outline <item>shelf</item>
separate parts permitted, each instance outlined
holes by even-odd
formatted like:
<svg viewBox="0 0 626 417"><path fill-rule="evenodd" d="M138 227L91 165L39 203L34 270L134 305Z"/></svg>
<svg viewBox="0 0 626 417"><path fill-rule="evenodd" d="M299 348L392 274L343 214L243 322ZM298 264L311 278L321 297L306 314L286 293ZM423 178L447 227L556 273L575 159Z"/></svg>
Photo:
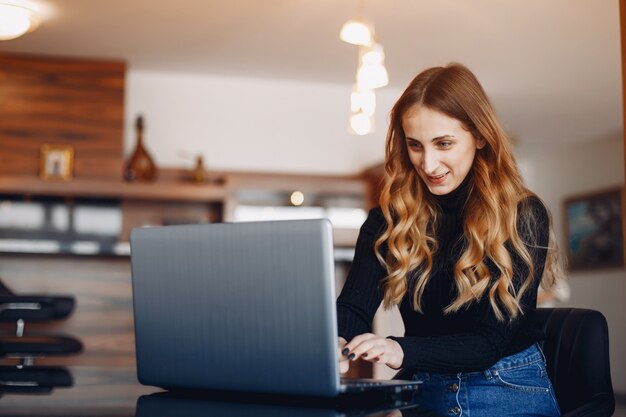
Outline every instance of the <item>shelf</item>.
<svg viewBox="0 0 626 417"><path fill-rule="evenodd" d="M61 204L80 209L81 199L115 200L114 205L121 214L121 226L112 233L118 243L128 241L131 228L152 225L212 223L223 221L233 221L233 214L236 206L246 203L242 193L248 190L257 190L270 194L278 192L284 193L299 190L329 201L340 198L357 198L365 193L365 181L355 177L254 173L211 172L211 182L198 184L188 181L188 172L183 170L161 170L157 182L126 182L121 179L95 179L75 178L69 181L44 181L35 176L17 175L0 177L0 195L20 196L17 199L28 201L29 197L57 197ZM0 252L56 253L60 254L128 256L127 246L103 247L97 242L93 242L82 235L71 241L61 233L58 239L37 235L6 235L0 242ZM353 248L358 235L358 228L334 228L334 242L336 248ZM70 223L74 221L74 210L69 209Z"/></svg>
<svg viewBox="0 0 626 417"><path fill-rule="evenodd" d="M144 200L190 202L223 202L236 190L253 189L288 191L298 190L310 193L345 195L364 195L366 191L366 184L360 177L353 177L256 173L212 172L217 181L198 184L183 180L185 173L181 170L162 170L156 182L126 182L121 179L91 179L75 178L69 181L46 181L34 176L0 176L0 194L10 194L44 196L77 197L116 198L127 200Z"/></svg>
<svg viewBox="0 0 626 417"><path fill-rule="evenodd" d="M227 196L226 186L222 184L207 183L197 184L171 179L158 180L151 183L131 183L120 180L106 179L74 179L70 181L44 181L36 177L20 176L4 177L0 178L0 193L7 194L16 194L46 196L116 198L127 200L144 200L190 202L222 202Z"/></svg>

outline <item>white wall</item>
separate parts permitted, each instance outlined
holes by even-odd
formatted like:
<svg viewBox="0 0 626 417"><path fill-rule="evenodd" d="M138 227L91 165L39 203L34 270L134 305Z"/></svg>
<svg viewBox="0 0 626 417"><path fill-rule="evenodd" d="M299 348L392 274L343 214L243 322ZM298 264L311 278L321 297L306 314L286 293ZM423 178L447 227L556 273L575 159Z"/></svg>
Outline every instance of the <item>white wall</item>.
<svg viewBox="0 0 626 417"><path fill-rule="evenodd" d="M191 156L185 159L181 154L193 155L203 153L208 169L249 171L294 172L317 174L352 174L383 160L388 111L401 91L387 88L377 90L378 107L375 133L363 137L347 134L351 85L330 84L293 81L227 77L221 76L174 74L132 70L127 73L126 97L125 154L129 155L135 144L134 121L137 114L143 114L145 119L145 143L158 165L171 167L192 166Z"/></svg>
<svg viewBox="0 0 626 417"><path fill-rule="evenodd" d="M624 154L622 133L618 132L612 138L574 145L536 145L517 148L517 158L529 188L534 191L545 201L552 213L558 242L562 250L565 244L563 233L563 200L567 197L617 186L624 185ZM600 310L607 318L609 330L612 378L615 392L626 393L626 329L623 321L626 317L626 271L622 269L609 271L572 273L568 276L571 288L571 299L563 305Z"/></svg>

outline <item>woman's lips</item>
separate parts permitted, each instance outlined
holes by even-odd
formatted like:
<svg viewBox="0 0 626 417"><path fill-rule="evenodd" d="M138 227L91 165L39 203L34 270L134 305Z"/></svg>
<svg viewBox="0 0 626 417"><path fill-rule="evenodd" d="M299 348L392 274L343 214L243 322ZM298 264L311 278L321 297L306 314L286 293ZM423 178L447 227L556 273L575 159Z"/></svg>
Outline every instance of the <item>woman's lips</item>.
<svg viewBox="0 0 626 417"><path fill-rule="evenodd" d="M438 175L436 176L427 176L429 183L436 185L443 183L447 177L448 173L447 171L447 173Z"/></svg>

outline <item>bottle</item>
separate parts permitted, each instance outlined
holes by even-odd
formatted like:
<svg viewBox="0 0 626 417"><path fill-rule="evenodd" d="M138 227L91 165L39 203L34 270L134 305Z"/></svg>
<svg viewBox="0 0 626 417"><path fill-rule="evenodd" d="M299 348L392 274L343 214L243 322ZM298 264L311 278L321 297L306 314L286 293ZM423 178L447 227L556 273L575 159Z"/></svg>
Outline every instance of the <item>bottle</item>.
<svg viewBox="0 0 626 417"><path fill-rule="evenodd" d="M124 179L128 181L133 181L137 180L144 181L152 181L156 179L157 169L153 160L143 145L143 133L144 125L142 116L138 116L136 122L136 132L137 140L136 147L126 165L124 171Z"/></svg>
<svg viewBox="0 0 626 417"><path fill-rule="evenodd" d="M197 183L204 183L206 180L205 169L202 155L198 155L196 158L196 164L192 172L192 176L191 178L192 182Z"/></svg>

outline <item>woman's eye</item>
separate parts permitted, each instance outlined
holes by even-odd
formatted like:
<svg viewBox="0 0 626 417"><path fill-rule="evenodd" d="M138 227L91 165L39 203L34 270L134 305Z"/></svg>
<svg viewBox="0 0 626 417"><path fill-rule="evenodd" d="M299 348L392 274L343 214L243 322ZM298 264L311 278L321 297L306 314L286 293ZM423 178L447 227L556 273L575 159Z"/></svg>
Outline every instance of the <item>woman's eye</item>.
<svg viewBox="0 0 626 417"><path fill-rule="evenodd" d="M417 142L408 142L408 147L412 149L413 150L420 150L421 148L421 144Z"/></svg>
<svg viewBox="0 0 626 417"><path fill-rule="evenodd" d="M450 141L443 141L439 142L439 147L444 149L448 148L452 146L452 142Z"/></svg>

